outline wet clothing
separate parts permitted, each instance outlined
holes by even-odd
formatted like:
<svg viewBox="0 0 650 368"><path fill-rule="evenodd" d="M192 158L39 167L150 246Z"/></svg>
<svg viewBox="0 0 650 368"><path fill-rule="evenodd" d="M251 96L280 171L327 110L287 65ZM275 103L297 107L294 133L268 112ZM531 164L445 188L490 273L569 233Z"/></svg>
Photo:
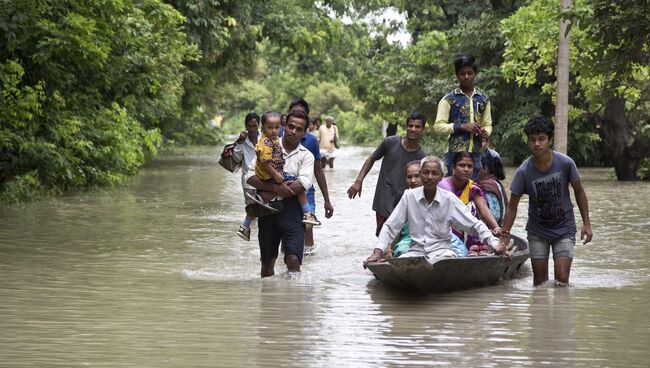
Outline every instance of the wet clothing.
<svg viewBox="0 0 650 368"><path fill-rule="evenodd" d="M372 209L379 215L387 218L393 210L393 202L407 187L404 178L404 169L407 163L414 160L420 160L425 157L425 152L421 147L417 150L412 152L405 150L401 143L402 136L392 136L384 139L377 149L372 153L372 158L376 160L383 159L382 162L376 186Z"/></svg>
<svg viewBox="0 0 650 368"><path fill-rule="evenodd" d="M541 172L536 169L533 163L532 157L521 164L514 176L510 188L512 194L520 196L526 193L529 197L528 220L526 229L529 233L550 241L570 236L575 236L576 226L569 190L570 182L581 180L574 161L568 156L552 150L552 163L550 169L545 172Z"/></svg>
<svg viewBox="0 0 650 368"><path fill-rule="evenodd" d="M284 207L282 212L272 215L259 217L258 221L259 231L258 239L260 251L260 258L263 263L267 263L278 257L280 243L282 242L285 253L285 258L289 254L295 254L302 265L304 246L305 227L302 221L303 211L295 196L283 200Z"/></svg>

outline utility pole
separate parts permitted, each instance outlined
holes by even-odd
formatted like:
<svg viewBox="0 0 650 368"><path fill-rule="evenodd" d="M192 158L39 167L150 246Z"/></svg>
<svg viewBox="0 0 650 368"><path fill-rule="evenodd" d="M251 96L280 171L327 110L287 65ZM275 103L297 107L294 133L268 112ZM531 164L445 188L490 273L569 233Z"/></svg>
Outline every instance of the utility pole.
<svg viewBox="0 0 650 368"><path fill-rule="evenodd" d="M558 48L557 71L557 90L555 116L555 120L554 149L565 154L567 153L568 119L568 104L569 82L569 58L570 48L569 25L570 21L565 19L560 19L560 26ZM561 14L571 8L572 4L572 0L560 0L560 6Z"/></svg>

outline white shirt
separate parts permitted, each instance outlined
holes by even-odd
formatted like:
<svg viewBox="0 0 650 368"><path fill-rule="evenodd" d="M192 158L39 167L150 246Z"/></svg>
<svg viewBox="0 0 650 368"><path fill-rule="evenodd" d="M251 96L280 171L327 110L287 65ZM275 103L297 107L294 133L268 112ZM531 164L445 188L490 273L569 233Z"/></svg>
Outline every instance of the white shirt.
<svg viewBox="0 0 650 368"><path fill-rule="evenodd" d="M251 168L250 164L254 162L256 155L255 149L255 145L251 142L249 137L247 136L243 143L237 143L234 150L243 153L243 159L241 168L242 170L242 187L245 189L255 189L246 182L248 177L248 173ZM261 137L258 135L258 139Z"/></svg>
<svg viewBox="0 0 650 368"><path fill-rule="evenodd" d="M497 246L499 242L484 223L471 214L467 207L452 193L438 187L433 200L429 205L424 194L424 186L405 191L400 201L384 224L375 247L385 252L390 244L398 235L404 224L408 221L412 242L422 246L427 253L448 249L451 250L451 226L468 233L478 236L482 243Z"/></svg>
<svg viewBox="0 0 650 368"><path fill-rule="evenodd" d="M314 167L314 156L309 150L300 144L292 151L288 152L284 149L282 138L281 143L283 150L283 156L285 160L284 167L284 173L295 177L307 191L312 186ZM255 174L255 170L253 169L248 171L246 176L246 180ZM256 158L254 154L250 167L254 168Z"/></svg>

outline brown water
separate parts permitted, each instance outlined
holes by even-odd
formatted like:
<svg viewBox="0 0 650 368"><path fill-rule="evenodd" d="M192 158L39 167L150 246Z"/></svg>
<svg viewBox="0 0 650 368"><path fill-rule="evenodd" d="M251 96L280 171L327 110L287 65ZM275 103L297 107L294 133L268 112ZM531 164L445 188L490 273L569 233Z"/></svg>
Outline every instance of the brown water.
<svg viewBox="0 0 650 368"><path fill-rule="evenodd" d="M570 288L533 287L529 266L521 278L486 288L428 297L409 296L388 289L360 267L373 245L374 217L371 204L379 163L366 179L362 199L348 200L345 194L370 149L343 148L333 171L326 171L336 214L314 233L321 250L316 256L306 258L301 277L289 277L278 264L276 278L260 280L258 244L241 240L234 233L244 214L239 179L217 166L215 152L199 149L160 157L122 190L79 194L20 206L0 205L0 367L89 366L132 367L240 366L367 367L426 365L481 367L625 367L648 366L650 337L650 233L650 183L616 183L605 169L581 169L590 204L595 241L587 246L577 246ZM526 202L521 206L514 231L523 234Z"/></svg>

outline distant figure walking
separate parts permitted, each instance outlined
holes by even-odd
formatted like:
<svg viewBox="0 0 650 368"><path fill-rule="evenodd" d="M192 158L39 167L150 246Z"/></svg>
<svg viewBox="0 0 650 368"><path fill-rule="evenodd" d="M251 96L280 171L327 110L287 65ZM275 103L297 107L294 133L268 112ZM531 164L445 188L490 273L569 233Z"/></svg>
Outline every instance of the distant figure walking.
<svg viewBox="0 0 650 368"><path fill-rule="evenodd" d="M334 120L332 116L328 116L326 119L325 124L320 126L318 135L320 146L321 163L323 170L328 165L333 169L333 162L336 156L339 135L338 134L338 127L333 124Z"/></svg>

